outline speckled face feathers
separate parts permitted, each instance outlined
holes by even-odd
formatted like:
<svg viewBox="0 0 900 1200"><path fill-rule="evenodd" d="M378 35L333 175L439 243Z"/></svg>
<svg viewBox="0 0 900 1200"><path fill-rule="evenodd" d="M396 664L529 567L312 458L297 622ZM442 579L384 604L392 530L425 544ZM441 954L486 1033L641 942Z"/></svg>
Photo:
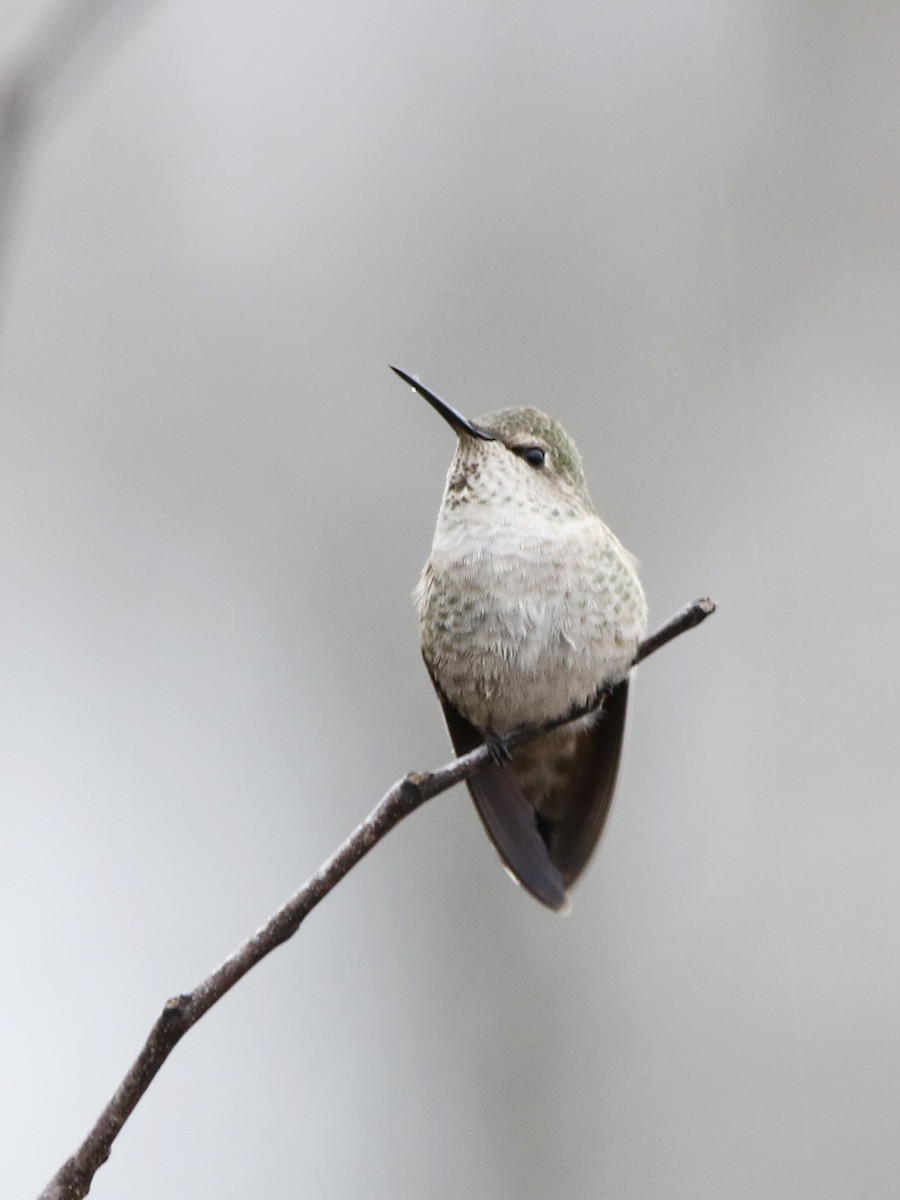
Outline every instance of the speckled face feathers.
<svg viewBox="0 0 900 1200"><path fill-rule="evenodd" d="M478 420L478 426L491 433L494 440L486 441L461 435L448 477L444 501L450 513L464 504L475 506L491 506L498 520L505 520L511 508L539 520L557 521L593 509L584 476L580 456L574 444L559 424L536 409L505 409ZM528 460L537 453L535 463Z"/></svg>
<svg viewBox="0 0 900 1200"><path fill-rule="evenodd" d="M537 446L545 449L547 457L546 466L548 473L566 481L586 502L590 503L580 455L574 443L558 422L533 407L502 410L487 414L476 423L514 452Z"/></svg>

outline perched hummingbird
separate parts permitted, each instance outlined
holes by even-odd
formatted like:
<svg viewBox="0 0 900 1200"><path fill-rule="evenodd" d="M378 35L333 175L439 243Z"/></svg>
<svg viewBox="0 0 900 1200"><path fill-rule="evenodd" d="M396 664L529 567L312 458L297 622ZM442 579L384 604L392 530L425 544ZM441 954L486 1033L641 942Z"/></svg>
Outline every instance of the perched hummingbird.
<svg viewBox="0 0 900 1200"><path fill-rule="evenodd" d="M415 594L420 616L420 649L441 702L454 749L462 755L488 739L496 758L466 781L487 832L510 873L541 902L556 911L568 908L567 891L584 869L600 837L613 796L621 753L632 659L647 629L647 607L634 560L592 508L577 448L558 423L534 408L512 408L470 421L405 372L392 368L448 422L458 436L430 553ZM554 719L590 702L601 689L609 689L600 711L513 750L504 765L502 737L517 727Z"/></svg>

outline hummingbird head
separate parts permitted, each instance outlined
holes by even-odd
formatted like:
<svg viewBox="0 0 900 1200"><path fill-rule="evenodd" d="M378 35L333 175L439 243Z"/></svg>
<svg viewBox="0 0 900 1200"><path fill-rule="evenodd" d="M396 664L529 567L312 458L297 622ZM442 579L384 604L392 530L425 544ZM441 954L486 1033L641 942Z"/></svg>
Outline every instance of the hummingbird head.
<svg viewBox="0 0 900 1200"><path fill-rule="evenodd" d="M534 408L512 408L491 413L475 421L470 421L416 380L397 368L391 368L438 411L457 433L459 441L448 479L445 502L452 507L472 501L497 507L513 506L551 517L572 516L586 507L592 511L580 455L574 443L558 422Z"/></svg>

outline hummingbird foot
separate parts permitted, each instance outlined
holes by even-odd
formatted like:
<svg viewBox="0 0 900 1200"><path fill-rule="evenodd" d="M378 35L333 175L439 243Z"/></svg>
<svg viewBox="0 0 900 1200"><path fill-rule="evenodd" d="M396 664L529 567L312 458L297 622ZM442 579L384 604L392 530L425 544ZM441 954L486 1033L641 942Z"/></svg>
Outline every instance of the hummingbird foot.
<svg viewBox="0 0 900 1200"><path fill-rule="evenodd" d="M484 740L489 752L492 762L499 767L505 766L511 761L512 755L503 735L493 732L489 732L485 734Z"/></svg>

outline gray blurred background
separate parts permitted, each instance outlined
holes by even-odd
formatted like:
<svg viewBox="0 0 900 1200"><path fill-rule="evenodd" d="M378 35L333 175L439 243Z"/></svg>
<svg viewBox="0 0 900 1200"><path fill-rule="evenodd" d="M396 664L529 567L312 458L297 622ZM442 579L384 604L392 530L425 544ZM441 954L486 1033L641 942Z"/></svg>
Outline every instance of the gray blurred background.
<svg viewBox="0 0 900 1200"><path fill-rule="evenodd" d="M580 444L597 508L641 561L654 625L698 594L716 598L719 614L641 668L615 814L569 919L553 918L507 881L461 788L409 819L313 914L297 938L250 975L177 1049L119 1139L91 1197L328 1197L666 1200L895 1198L900 1187L900 912L896 623L900 526L900 9L894 4L722 2L377 4L136 3L104 27L54 89L21 168L0 278L0 888L5 926L0 1002L0 1193L33 1196L85 1135L169 995L193 986L305 879L402 773L446 762L450 748L419 655L410 593L427 552L453 442L451 432L386 369L397 361L471 415L505 404L536 404L560 418ZM3 2L0 48L11 63L48 5Z"/></svg>

